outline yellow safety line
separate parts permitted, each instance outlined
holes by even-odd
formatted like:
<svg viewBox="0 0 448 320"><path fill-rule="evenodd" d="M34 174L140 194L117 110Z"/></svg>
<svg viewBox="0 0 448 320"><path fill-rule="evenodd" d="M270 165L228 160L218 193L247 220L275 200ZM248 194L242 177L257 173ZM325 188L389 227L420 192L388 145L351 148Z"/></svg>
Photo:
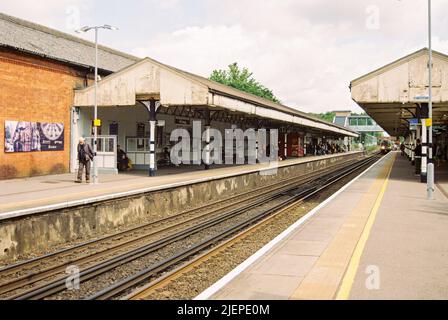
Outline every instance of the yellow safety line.
<svg viewBox="0 0 448 320"><path fill-rule="evenodd" d="M379 194L370 213L368 220L366 224L352 256L338 292L335 300L348 300L350 295L351 290L359 267L360 261L372 228L374 223L388 185L390 175L392 171L395 160L395 154L392 163L389 169Z"/></svg>

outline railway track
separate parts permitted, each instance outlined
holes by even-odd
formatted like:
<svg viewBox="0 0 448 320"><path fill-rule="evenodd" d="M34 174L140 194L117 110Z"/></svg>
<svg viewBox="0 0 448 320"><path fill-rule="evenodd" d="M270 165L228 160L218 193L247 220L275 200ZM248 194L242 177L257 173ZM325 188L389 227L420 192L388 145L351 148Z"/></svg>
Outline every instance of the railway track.
<svg viewBox="0 0 448 320"><path fill-rule="evenodd" d="M0 270L0 297L8 299L44 299L67 289L65 282L67 276L64 272L66 267L73 264L86 266L81 268L80 278L84 282L110 271L115 268L154 252L174 242L183 240L191 235L217 225L237 216L250 209L275 200L281 203L256 215L228 228L222 232L192 246L185 250L158 262L146 269L140 274L108 287L89 298L111 298L144 280L194 255L220 240L227 238L240 230L273 213L304 194L288 195L301 185L320 180L315 178L316 174L306 174L299 178L295 177L278 184L257 188L243 195L238 195L193 209L141 226L112 235L91 241L47 255L4 268ZM362 162L332 167L325 171L325 176L331 176L336 167L341 173L349 166L358 167ZM90 249L95 246L103 248L97 251ZM198 215L195 210L205 210ZM148 241L159 235L160 239ZM165 222L170 225L164 227ZM40 269L34 272L29 270Z"/></svg>
<svg viewBox="0 0 448 320"><path fill-rule="evenodd" d="M163 271L168 270L179 263L181 261L198 254L205 249L217 244L216 246L183 265L178 269L158 279L141 289L127 296L128 299L141 299L150 295L156 290L164 286L173 281L210 257L215 255L232 245L237 241L249 234L255 232L263 225L274 219L285 211L333 184L350 174L378 160L378 157L373 157L360 162L351 167L343 169L335 174L332 173L319 179L324 183L318 187L312 186L291 194L289 198L272 208L264 210L257 215L229 228L223 232L219 234L206 239L198 244L160 262L136 274L106 288L87 298L90 299L110 299L124 292ZM245 231L221 243L218 243L241 230Z"/></svg>

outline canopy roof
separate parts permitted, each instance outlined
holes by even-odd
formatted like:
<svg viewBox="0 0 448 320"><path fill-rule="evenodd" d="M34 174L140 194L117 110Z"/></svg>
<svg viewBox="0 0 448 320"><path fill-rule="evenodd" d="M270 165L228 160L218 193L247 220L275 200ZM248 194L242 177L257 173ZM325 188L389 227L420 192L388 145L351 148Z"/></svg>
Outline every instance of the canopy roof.
<svg viewBox="0 0 448 320"><path fill-rule="evenodd" d="M134 106L139 101L151 99L159 100L161 105L166 107L177 106L187 106L225 109L258 117L267 118L322 130L340 135L356 137L358 134L346 128L320 120L300 111L242 91L214 82L199 76L161 63L149 58L145 58L140 61L101 80L98 85L97 101L99 106ZM75 91L75 106L92 106L94 102L94 86Z"/></svg>
<svg viewBox="0 0 448 320"><path fill-rule="evenodd" d="M406 135L409 128L409 119L416 118L416 110L417 104L428 103L428 48L423 48L352 81L350 85L353 100L362 108L383 128L392 136ZM433 74L432 78L433 108L433 124L438 125L448 125L448 56L433 50Z"/></svg>

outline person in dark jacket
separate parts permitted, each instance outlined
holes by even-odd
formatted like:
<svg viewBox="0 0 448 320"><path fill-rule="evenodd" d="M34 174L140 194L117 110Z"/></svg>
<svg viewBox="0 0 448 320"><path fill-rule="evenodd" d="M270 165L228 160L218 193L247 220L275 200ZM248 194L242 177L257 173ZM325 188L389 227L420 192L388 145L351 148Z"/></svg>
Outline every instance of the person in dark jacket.
<svg viewBox="0 0 448 320"><path fill-rule="evenodd" d="M85 169L86 182L89 183L90 181L90 174L91 162L94 158L94 154L91 147L88 143L86 143L84 138L80 138L79 143L77 148L79 164L78 173L76 182L78 183L82 183L82 177L84 169Z"/></svg>
<svg viewBox="0 0 448 320"><path fill-rule="evenodd" d="M416 144L416 146L414 150L415 166L416 166L415 170L415 174L418 175L421 173L422 153L422 147L420 139L417 139Z"/></svg>
<svg viewBox="0 0 448 320"><path fill-rule="evenodd" d="M120 145L118 145L117 148L117 156L118 170L120 171L124 171L128 170L129 164L129 159L125 151L121 149Z"/></svg>

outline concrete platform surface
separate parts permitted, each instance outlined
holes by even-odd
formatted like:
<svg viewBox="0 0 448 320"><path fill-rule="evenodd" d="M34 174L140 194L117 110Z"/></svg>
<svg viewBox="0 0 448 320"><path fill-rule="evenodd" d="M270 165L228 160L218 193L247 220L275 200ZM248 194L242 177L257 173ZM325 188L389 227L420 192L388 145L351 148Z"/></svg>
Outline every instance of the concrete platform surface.
<svg viewBox="0 0 448 320"><path fill-rule="evenodd" d="M390 153L382 160L330 201L291 233L210 297L212 299L395 299L448 299L448 199L438 187L435 194L436 200L426 200L426 185L419 182L419 177L415 176L409 161L397 153ZM443 178L438 181L441 186L447 186ZM438 173L447 173L439 168Z"/></svg>
<svg viewBox="0 0 448 320"><path fill-rule="evenodd" d="M263 164L235 166L221 165L213 166L211 170L204 170L204 166L189 166L162 168L158 170L157 177L148 177L147 172L141 171L118 174L100 174L100 183L96 185L83 183L79 184L74 183L75 174L67 174L0 181L0 218L13 216L24 210L32 212L36 208L48 206L52 208L63 208L73 202L81 203L97 197L117 197L129 194L152 191L201 182L269 169L269 165ZM314 157L296 158L278 162L279 167L287 166L340 156L353 154L358 152L347 152L349 153Z"/></svg>

